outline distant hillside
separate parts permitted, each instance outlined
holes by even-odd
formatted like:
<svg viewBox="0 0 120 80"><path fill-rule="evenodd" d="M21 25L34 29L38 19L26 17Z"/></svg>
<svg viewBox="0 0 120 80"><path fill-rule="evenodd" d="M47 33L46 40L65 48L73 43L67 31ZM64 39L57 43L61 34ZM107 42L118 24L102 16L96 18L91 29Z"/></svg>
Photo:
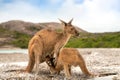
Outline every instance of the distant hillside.
<svg viewBox="0 0 120 80"><path fill-rule="evenodd" d="M26 22L18 20L10 20L12 21L5 22L0 24L0 46L2 47L6 45L10 45L19 47L24 48L26 48L28 44L30 38L38 31L45 28L50 28L54 30L58 30L58 31L60 30L61 31L63 27L62 26L61 24L56 22L42 23L38 23ZM83 30L77 27L76 27L79 32L87 32Z"/></svg>
<svg viewBox="0 0 120 80"><path fill-rule="evenodd" d="M42 23L36 23L26 22L18 20L10 20L12 21L5 22L0 24L0 28L1 27L5 29L9 29L10 31L14 31L21 32L26 34L33 35L38 31L44 28L58 29L62 29L62 25L61 24L56 22ZM83 30L77 27L77 30L80 32L87 32Z"/></svg>

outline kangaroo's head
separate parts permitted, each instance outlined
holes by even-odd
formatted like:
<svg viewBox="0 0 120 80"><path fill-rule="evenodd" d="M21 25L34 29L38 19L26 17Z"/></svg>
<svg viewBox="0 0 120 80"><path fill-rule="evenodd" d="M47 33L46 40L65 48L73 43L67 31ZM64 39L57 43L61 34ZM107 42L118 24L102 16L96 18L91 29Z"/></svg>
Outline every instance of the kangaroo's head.
<svg viewBox="0 0 120 80"><path fill-rule="evenodd" d="M76 29L72 24L73 19L72 19L67 23L64 21L59 19L62 23L64 27L64 31L66 34L70 34L76 36L80 35L79 34L79 33Z"/></svg>

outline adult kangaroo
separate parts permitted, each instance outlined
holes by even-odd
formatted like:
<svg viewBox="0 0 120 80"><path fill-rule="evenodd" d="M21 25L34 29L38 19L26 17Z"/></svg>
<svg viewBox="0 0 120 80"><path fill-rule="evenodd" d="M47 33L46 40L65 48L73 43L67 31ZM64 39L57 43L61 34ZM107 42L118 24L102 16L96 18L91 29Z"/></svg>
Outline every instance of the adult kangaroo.
<svg viewBox="0 0 120 80"><path fill-rule="evenodd" d="M45 61L46 60L46 56L51 55L52 55L52 58L54 54L56 57L55 57L57 61L57 56L59 55L59 52L65 45L68 41L72 35L77 36L79 35L78 31L76 30L74 26L72 26L72 23L71 25L73 19L71 20L67 23L62 20L59 21L61 21L64 28L63 32L61 33L59 33L53 30L48 29L44 29L37 32L29 42L28 47L29 57L29 61L25 71L27 72L31 72L34 66L35 63L36 65L36 71L38 74L39 63L41 63Z"/></svg>

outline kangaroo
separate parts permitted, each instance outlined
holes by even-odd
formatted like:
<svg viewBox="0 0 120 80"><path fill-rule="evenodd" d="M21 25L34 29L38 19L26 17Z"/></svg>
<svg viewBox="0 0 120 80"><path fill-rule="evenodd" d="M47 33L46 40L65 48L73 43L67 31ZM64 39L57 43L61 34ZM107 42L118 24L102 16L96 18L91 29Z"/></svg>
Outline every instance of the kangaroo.
<svg viewBox="0 0 120 80"><path fill-rule="evenodd" d="M50 58L49 56L46 56L46 62L50 68L50 71L52 74L57 73L59 74L61 70L63 70L64 68L65 76L69 78L71 75L71 66L79 66L84 74L91 76L95 76L93 74L89 72L86 66L85 62L83 58L80 54L77 49L73 48L63 48L60 52L60 54L59 54L57 62L55 66L54 67L54 63L53 62L54 58Z"/></svg>
<svg viewBox="0 0 120 80"><path fill-rule="evenodd" d="M38 73L39 63L41 63L45 61L46 60L46 56L48 55L55 56L56 60L58 55L59 55L59 51L63 48L73 34L73 36L78 36L79 34L78 32L72 24L71 24L73 19L71 20L67 23L62 20L59 21L61 21L64 28L63 32L59 33L53 30L48 29L44 29L37 32L32 38L29 42L28 47L29 57L29 61L27 66L25 70L25 72L26 72L30 73L32 70L34 66L34 64L36 65L35 70L36 68L35 72Z"/></svg>

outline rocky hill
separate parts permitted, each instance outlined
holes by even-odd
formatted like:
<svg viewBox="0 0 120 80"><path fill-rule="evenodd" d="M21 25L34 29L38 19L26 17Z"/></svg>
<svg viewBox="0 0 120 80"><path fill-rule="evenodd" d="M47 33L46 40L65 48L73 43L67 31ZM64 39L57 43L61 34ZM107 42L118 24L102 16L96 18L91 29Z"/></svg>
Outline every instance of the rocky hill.
<svg viewBox="0 0 120 80"><path fill-rule="evenodd" d="M26 45L27 45L26 41L27 43L31 37L38 31L45 28L50 28L54 30L62 30L62 28L63 28L61 24L56 22L42 23L36 23L28 22L17 20L11 20L11 21L0 23L0 47L2 47L6 45L8 46L9 45L13 45L19 42L23 43L22 42ZM79 32L87 32L83 30L77 27L76 27ZM25 40L25 44L24 42ZM19 46L18 44L17 46ZM23 45L22 47L24 47Z"/></svg>
<svg viewBox="0 0 120 80"><path fill-rule="evenodd" d="M11 31L15 31L24 33L32 35L36 32L44 28L58 29L62 29L62 25L61 24L56 22L42 23L38 23L26 22L18 20L10 20L12 21L5 22L0 24L0 28L1 27L5 29L9 29ZM83 30L77 27L77 30L80 32L87 32Z"/></svg>

